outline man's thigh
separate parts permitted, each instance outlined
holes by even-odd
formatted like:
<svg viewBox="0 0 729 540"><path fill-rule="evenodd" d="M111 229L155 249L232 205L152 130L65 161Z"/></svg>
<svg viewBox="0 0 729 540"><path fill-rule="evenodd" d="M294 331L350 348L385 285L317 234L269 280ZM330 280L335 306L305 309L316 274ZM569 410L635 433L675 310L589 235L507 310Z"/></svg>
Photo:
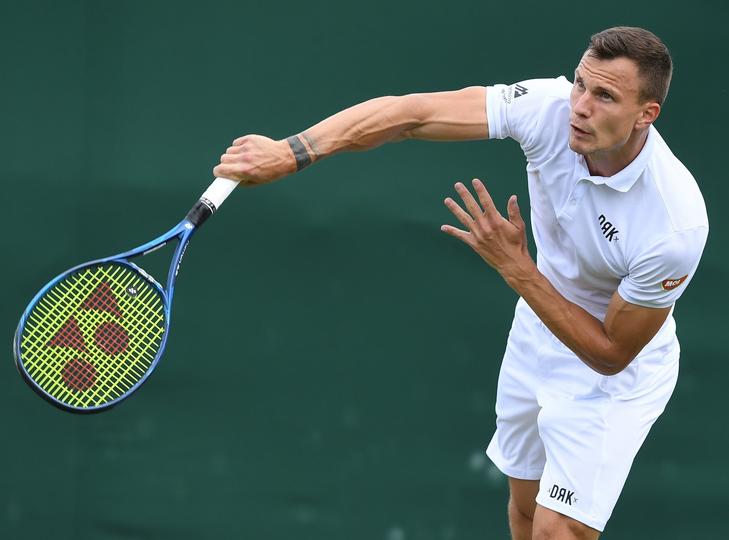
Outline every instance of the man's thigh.
<svg viewBox="0 0 729 540"><path fill-rule="evenodd" d="M502 472L512 478L521 478L523 482L541 480L536 502L528 497L531 489L519 487L534 485L510 482L514 504L522 515L529 517L537 503L559 515L568 516L595 530L603 529L619 496L635 456L655 419L661 414L673 390L678 372L678 358L644 357L635 360L634 369L621 378L607 378L594 373L543 327L526 305L518 305L500 375L497 396L497 430L486 453ZM651 376L646 380L637 376L641 371ZM635 384L625 385L632 376Z"/></svg>
<svg viewBox="0 0 729 540"><path fill-rule="evenodd" d="M575 519L596 530L603 530L620 495L637 453L655 420L662 412L675 386L675 371L666 384L643 396L630 399L613 398L609 396L586 399L574 399L544 395L538 421L540 435L546 450L546 464L541 478L540 489L536 499L538 504L555 512Z"/></svg>

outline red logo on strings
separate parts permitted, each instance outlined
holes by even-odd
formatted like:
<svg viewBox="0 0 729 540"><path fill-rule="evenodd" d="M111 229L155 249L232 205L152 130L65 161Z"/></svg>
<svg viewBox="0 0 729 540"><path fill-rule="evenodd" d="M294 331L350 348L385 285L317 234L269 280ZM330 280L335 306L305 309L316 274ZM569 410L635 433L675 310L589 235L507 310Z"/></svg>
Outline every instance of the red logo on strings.
<svg viewBox="0 0 729 540"><path fill-rule="evenodd" d="M125 352L129 344L129 336L126 330L118 323L111 320L98 325L94 332L94 343L98 349L111 356L115 356ZM78 358L73 358L66 363L62 370L62 377L66 386L72 390L81 391L87 390L95 385L97 378L97 370L93 364ZM81 304L82 309L105 311L120 319L124 317L118 306L118 302L108 283L102 281ZM48 342L46 346L70 348L83 353L87 352L86 343L82 332L75 318L72 315Z"/></svg>

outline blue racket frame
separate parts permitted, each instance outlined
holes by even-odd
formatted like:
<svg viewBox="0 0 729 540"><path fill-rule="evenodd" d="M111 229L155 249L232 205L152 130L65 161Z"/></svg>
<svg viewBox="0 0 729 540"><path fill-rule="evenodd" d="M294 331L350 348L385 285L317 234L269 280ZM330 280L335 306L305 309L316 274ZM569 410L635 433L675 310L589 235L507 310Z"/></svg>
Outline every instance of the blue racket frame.
<svg viewBox="0 0 729 540"><path fill-rule="evenodd" d="M156 367L165 349L169 333L175 284L180 265L192 236L204 219L198 220L198 227L190 219L185 218L173 228L153 240L130 250L108 257L90 261L74 267L60 274L43 287L31 301L23 313L14 336L13 345L16 366L23 379L44 399L59 408L70 412L87 414L107 410L130 396L147 380ZM30 313L44 295L62 279L90 265L114 262L128 266L137 272L155 287L163 299L165 326L160 347L149 368L140 380L121 396L105 404L92 407L73 407L56 399L36 384L25 368L21 360L20 339ZM164 288L149 274L128 259L143 256L163 247L173 240L178 240L168 272L166 284Z"/></svg>

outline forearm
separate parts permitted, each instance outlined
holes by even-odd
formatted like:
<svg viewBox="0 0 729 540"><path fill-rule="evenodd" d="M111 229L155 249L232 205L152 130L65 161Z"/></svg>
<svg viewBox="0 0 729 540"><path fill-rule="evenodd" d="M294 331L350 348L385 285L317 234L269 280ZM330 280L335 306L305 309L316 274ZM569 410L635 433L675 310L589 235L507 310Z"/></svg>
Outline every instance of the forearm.
<svg viewBox="0 0 729 540"><path fill-rule="evenodd" d="M411 96L387 96L369 100L339 112L297 135L313 162L343 151L361 151L375 148L387 142L402 138L403 133L420 124L419 112Z"/></svg>
<svg viewBox="0 0 729 540"><path fill-rule="evenodd" d="M336 114L295 136L304 146L312 162L343 151L361 151L375 148L385 143L409 139L440 141L451 141L484 139L489 136L486 115L486 89L482 87L469 87L455 91L380 97L351 107Z"/></svg>
<svg viewBox="0 0 729 540"><path fill-rule="evenodd" d="M632 359L631 355L626 355L625 350L611 340L602 322L581 307L562 296L532 262L531 267L505 278L508 284L522 297L551 332L593 370L605 375L613 375L623 370Z"/></svg>

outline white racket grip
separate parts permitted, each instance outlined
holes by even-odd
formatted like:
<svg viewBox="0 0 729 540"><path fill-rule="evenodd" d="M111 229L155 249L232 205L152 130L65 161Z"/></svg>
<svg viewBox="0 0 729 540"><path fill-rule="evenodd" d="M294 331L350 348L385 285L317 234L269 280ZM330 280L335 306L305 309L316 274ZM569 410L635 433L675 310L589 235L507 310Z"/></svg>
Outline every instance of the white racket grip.
<svg viewBox="0 0 729 540"><path fill-rule="evenodd" d="M223 202L238 185L238 181L218 177L214 181L200 197L206 199L213 204L216 210L219 209Z"/></svg>

